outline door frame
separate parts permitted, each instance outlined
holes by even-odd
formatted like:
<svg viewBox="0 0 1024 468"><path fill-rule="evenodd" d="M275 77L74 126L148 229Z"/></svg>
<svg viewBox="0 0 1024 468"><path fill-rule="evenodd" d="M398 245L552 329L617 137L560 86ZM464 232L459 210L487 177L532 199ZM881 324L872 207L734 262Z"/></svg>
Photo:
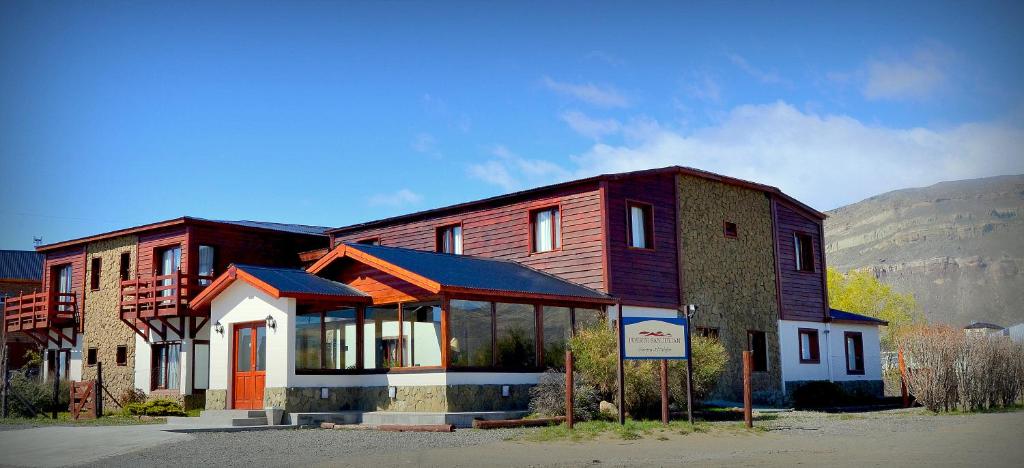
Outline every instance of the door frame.
<svg viewBox="0 0 1024 468"><path fill-rule="evenodd" d="M231 392L229 404L231 409L235 409L235 394L237 391L236 385L238 369L237 364L238 354L237 331L241 328L263 327L266 328L266 322L263 320L240 322L231 324L231 336L230 340L231 346L231 359L229 363L231 370L231 380L230 382ZM252 346L256 345L256 334L254 333L252 340ZM265 380L266 372L264 369L264 393L265 391ZM252 363L255 364L255 357L253 357Z"/></svg>

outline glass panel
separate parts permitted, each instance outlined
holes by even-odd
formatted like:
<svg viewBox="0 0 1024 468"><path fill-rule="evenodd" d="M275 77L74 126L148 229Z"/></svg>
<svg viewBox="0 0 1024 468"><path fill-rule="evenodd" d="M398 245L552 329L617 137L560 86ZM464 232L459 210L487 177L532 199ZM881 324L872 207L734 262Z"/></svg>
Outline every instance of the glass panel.
<svg viewBox="0 0 1024 468"><path fill-rule="evenodd" d="M194 364L195 374L193 378L193 387L196 389L209 389L209 344L203 343L196 343L194 346L194 355L195 362Z"/></svg>
<svg viewBox="0 0 1024 468"><path fill-rule="evenodd" d="M257 328L256 355L256 371L265 371L266 367L266 327L261 326Z"/></svg>
<svg viewBox="0 0 1024 468"><path fill-rule="evenodd" d="M552 229L552 211L548 210L535 212L534 229L534 252L541 252L549 251L553 249Z"/></svg>
<svg viewBox="0 0 1024 468"><path fill-rule="evenodd" d="M236 370L239 372L248 372L252 370L251 360L252 338L252 328L247 327L237 329L236 359L237 361Z"/></svg>
<svg viewBox="0 0 1024 468"><path fill-rule="evenodd" d="M199 265L198 274L201 276L213 277L214 273L214 248L210 246L200 245L199 248ZM212 281L209 279L199 279L198 285L207 285Z"/></svg>
<svg viewBox="0 0 1024 468"><path fill-rule="evenodd" d="M311 313L297 314L296 319L295 342L295 363L296 369L319 369L321 366L321 313Z"/></svg>
<svg viewBox="0 0 1024 468"><path fill-rule="evenodd" d="M811 360L810 336L808 333L802 332L800 334L801 359L806 360Z"/></svg>
<svg viewBox="0 0 1024 468"><path fill-rule="evenodd" d="M454 241L454 253L459 255L463 254L462 228L461 226L454 226L452 229L452 234Z"/></svg>
<svg viewBox="0 0 1024 468"><path fill-rule="evenodd" d="M441 308L440 303L422 303L420 304L404 304L403 309L403 366L441 366Z"/></svg>
<svg viewBox="0 0 1024 468"><path fill-rule="evenodd" d="M495 316L496 322L496 366L508 368L521 368L536 367L536 324L535 309L533 305L525 304L517 304L497 303Z"/></svg>
<svg viewBox="0 0 1024 468"><path fill-rule="evenodd" d="M560 212L557 208L553 210L554 236L554 248L561 248L561 239Z"/></svg>
<svg viewBox="0 0 1024 468"><path fill-rule="evenodd" d="M159 276L170 275L180 270L180 261L181 249L179 245L165 250L161 253L161 260ZM158 296L171 296L175 294L175 289L165 289L158 292ZM169 286L173 284L173 280L169 279L160 280L160 286Z"/></svg>
<svg viewBox="0 0 1024 468"><path fill-rule="evenodd" d="M449 344L449 358L452 366L471 367L486 367L492 365L492 348L491 303L487 302L456 300L450 301L449 324L451 334Z"/></svg>
<svg viewBox="0 0 1024 468"><path fill-rule="evenodd" d="M154 362L154 381L153 386L156 388L166 388L167 351L167 347L162 345L155 345L153 350L155 359Z"/></svg>
<svg viewBox="0 0 1024 468"><path fill-rule="evenodd" d="M646 238L644 230L645 226L644 211L642 207L632 206L630 210L631 246L638 248L646 248Z"/></svg>
<svg viewBox="0 0 1024 468"><path fill-rule="evenodd" d="M352 308L344 308L337 310L326 312L324 318L324 369L354 369L356 365L356 310Z"/></svg>
<svg viewBox="0 0 1024 468"><path fill-rule="evenodd" d="M166 388L171 389L175 389L179 388L179 382L181 370L180 363L180 343L175 343L173 344L168 344L166 348L167 352L167 383Z"/></svg>
<svg viewBox="0 0 1024 468"><path fill-rule="evenodd" d="M566 307L556 307L544 306L543 311L543 345L544 366L557 369L563 369L565 362L565 355L566 345L572 333L572 327L570 309Z"/></svg>
<svg viewBox="0 0 1024 468"><path fill-rule="evenodd" d="M581 330L599 326L605 326L606 315L604 311L600 309L580 308L575 308L575 324L576 330Z"/></svg>
<svg viewBox="0 0 1024 468"><path fill-rule="evenodd" d="M388 368L398 366L399 323L397 305L367 307L364 323L364 369L370 369Z"/></svg>

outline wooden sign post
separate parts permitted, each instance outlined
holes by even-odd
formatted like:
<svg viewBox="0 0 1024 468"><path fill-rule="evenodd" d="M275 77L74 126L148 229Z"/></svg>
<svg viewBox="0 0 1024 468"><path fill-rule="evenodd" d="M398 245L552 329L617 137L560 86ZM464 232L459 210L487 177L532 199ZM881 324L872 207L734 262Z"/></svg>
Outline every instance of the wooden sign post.
<svg viewBox="0 0 1024 468"><path fill-rule="evenodd" d="M751 382L751 373L753 365L752 358L752 353L749 351L743 351L742 355L743 363L743 391L744 407L743 412L745 425L748 429L752 427L752 405Z"/></svg>
<svg viewBox="0 0 1024 468"><path fill-rule="evenodd" d="M660 362L660 372L661 394L662 401L661 405L662 421L664 425L669 425L669 402L668 379L668 363L666 359L662 359Z"/></svg>
<svg viewBox="0 0 1024 468"><path fill-rule="evenodd" d="M573 355L571 350L567 350L565 354L565 361L566 369L565 378L566 398L565 402L566 414L566 425L571 431L574 427L574 382Z"/></svg>
<svg viewBox="0 0 1024 468"><path fill-rule="evenodd" d="M662 404L662 421L667 425L669 420L668 360L689 359L688 332L689 326L687 319L678 317L622 317L620 304L617 324L618 340L619 402L619 416L620 424L624 424L624 360L659 360Z"/></svg>

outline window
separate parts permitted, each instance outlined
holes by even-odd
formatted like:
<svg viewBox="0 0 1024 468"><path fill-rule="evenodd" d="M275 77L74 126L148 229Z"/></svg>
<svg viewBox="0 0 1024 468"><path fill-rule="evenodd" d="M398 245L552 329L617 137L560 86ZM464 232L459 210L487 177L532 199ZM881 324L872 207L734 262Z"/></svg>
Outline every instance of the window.
<svg viewBox="0 0 1024 468"><path fill-rule="evenodd" d="M543 366L547 368L564 369L566 345L572 334L572 310L567 307L544 306L542 310L543 350Z"/></svg>
<svg viewBox="0 0 1024 468"><path fill-rule="evenodd" d="M372 237L374 238L369 238L356 241L356 244L369 245L380 245L380 239L377 237Z"/></svg>
<svg viewBox="0 0 1024 468"><path fill-rule="evenodd" d="M214 268L215 254L215 248L207 245L200 245L198 250L199 254L199 263L198 274L200 277L198 281L199 285L204 286L210 284L215 274Z"/></svg>
<svg viewBox="0 0 1024 468"><path fill-rule="evenodd" d="M423 303L419 304L402 304L403 323L402 348L402 365L407 367L434 366L441 366L441 308L440 303Z"/></svg>
<svg viewBox="0 0 1024 468"><path fill-rule="evenodd" d="M460 255L463 253L462 230L462 225L453 225L442 227L437 229L436 252Z"/></svg>
<svg viewBox="0 0 1024 468"><path fill-rule="evenodd" d="M544 252L561 249L561 225L560 211L557 207L553 207L535 211L531 213L531 252Z"/></svg>
<svg viewBox="0 0 1024 468"><path fill-rule="evenodd" d="M116 366L127 366L127 357L128 351L126 345L119 345L116 349Z"/></svg>
<svg viewBox="0 0 1024 468"><path fill-rule="evenodd" d="M87 366L95 366L97 362L98 358L97 356L98 352L97 348L88 348L86 355L87 356L86 361Z"/></svg>
<svg viewBox="0 0 1024 468"><path fill-rule="evenodd" d="M591 328L598 326L603 326L607 317L603 309L574 308L574 321L575 330L579 330Z"/></svg>
<svg viewBox="0 0 1024 468"><path fill-rule="evenodd" d="M719 329L710 327L695 327L694 331L697 335L705 338L709 338L715 340L719 340Z"/></svg>
<svg viewBox="0 0 1024 468"><path fill-rule="evenodd" d="M330 311L300 313L296 315L295 350L296 370L307 370L330 369L335 370L356 368L356 309L348 307Z"/></svg>
<svg viewBox="0 0 1024 468"><path fill-rule="evenodd" d="M366 308L364 318L363 328L364 346L364 356L363 369L378 369L394 367L399 367L399 318L397 305L385 305Z"/></svg>
<svg viewBox="0 0 1024 468"><path fill-rule="evenodd" d="M846 353L846 360L847 374L854 375L864 375L864 360L862 334L859 332L845 332L844 337Z"/></svg>
<svg viewBox="0 0 1024 468"><path fill-rule="evenodd" d="M528 304L495 303L495 346L496 350L495 367L518 369L536 367L536 323L535 306Z"/></svg>
<svg viewBox="0 0 1024 468"><path fill-rule="evenodd" d="M449 321L450 332L449 343L449 360L451 365L455 367L484 367L491 366L493 353L492 344L492 312L491 303L487 302L459 300L450 300Z"/></svg>
<svg viewBox="0 0 1024 468"><path fill-rule="evenodd" d="M634 202L628 202L628 246L633 248L644 249L653 249L653 230L652 209L651 205Z"/></svg>
<svg viewBox="0 0 1024 468"><path fill-rule="evenodd" d="M753 366L752 371L761 372L767 371L767 344L765 332L752 330L748 332L748 349L752 354Z"/></svg>
<svg viewBox="0 0 1024 468"><path fill-rule="evenodd" d="M800 328L798 331L800 363L820 363L819 345L818 338L818 331L815 329Z"/></svg>
<svg viewBox="0 0 1024 468"><path fill-rule="evenodd" d="M119 275L122 281L130 279L131 259L131 252L124 252L120 254Z"/></svg>
<svg viewBox="0 0 1024 468"><path fill-rule="evenodd" d="M815 272L814 263L814 255L812 238L809 234L801 233L794 233L794 240L796 267L798 271Z"/></svg>
<svg viewBox="0 0 1024 468"><path fill-rule="evenodd" d="M180 343L176 342L166 342L152 345L152 389L175 389L179 388L180 365Z"/></svg>
<svg viewBox="0 0 1024 468"><path fill-rule="evenodd" d="M101 258L97 257L91 258L90 273L90 289L95 291L100 289L101 267Z"/></svg>
<svg viewBox="0 0 1024 468"><path fill-rule="evenodd" d="M738 228L735 222L724 221L724 237L734 239L738 238Z"/></svg>
<svg viewBox="0 0 1024 468"><path fill-rule="evenodd" d="M72 264L66 264L54 267L52 281L54 281L53 290L56 290L58 294L57 301L57 311L68 311L73 309L72 301L74 300L74 294L72 288L73 283L72 274Z"/></svg>

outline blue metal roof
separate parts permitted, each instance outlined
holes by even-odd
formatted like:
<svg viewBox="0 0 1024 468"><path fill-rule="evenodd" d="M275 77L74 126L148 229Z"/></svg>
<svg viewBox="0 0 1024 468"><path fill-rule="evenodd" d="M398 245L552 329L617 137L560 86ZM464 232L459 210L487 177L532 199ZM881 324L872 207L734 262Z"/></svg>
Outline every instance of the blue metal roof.
<svg viewBox="0 0 1024 468"><path fill-rule="evenodd" d="M41 280L43 267L44 254L33 251L7 250L0 250L0 279Z"/></svg>
<svg viewBox="0 0 1024 468"><path fill-rule="evenodd" d="M887 326L888 322L875 318L862 315L834 309L830 309L830 315L833 320L855 321L878 324Z"/></svg>
<svg viewBox="0 0 1024 468"><path fill-rule="evenodd" d="M361 244L345 244L349 248L358 250L396 266L437 282L444 286L496 291L501 291L562 296L586 299L600 299L607 300L611 297L600 292L534 269L512 261L447 254L384 246Z"/></svg>
<svg viewBox="0 0 1024 468"><path fill-rule="evenodd" d="M314 275L300 269L271 267L248 265L236 265L236 268L247 273L278 290L282 295L293 294L309 294L345 297L368 297L368 295L350 286Z"/></svg>
<svg viewBox="0 0 1024 468"><path fill-rule="evenodd" d="M327 227L296 224L289 224L269 222L245 220L207 220L213 222L236 225L246 227L250 227L274 230L279 231L299 234L320 235L327 235L325 232L332 228Z"/></svg>

